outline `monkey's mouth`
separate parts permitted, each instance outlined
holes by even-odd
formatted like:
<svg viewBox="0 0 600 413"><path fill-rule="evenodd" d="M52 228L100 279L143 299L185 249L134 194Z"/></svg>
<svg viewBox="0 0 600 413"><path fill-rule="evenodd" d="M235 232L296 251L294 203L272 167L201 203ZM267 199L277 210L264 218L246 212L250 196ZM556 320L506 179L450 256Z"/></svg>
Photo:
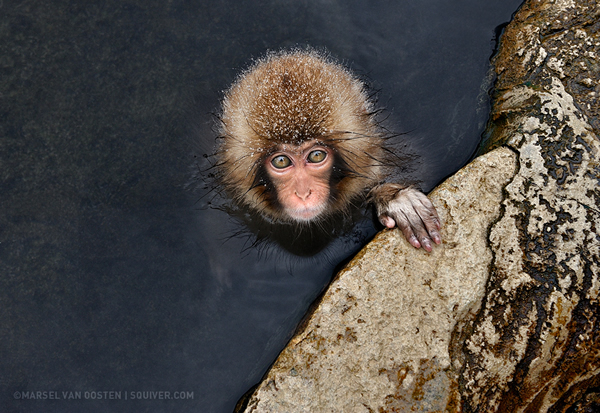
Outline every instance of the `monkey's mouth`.
<svg viewBox="0 0 600 413"><path fill-rule="evenodd" d="M286 210L287 213L291 219L297 222L306 223L316 218L323 213L327 206L322 204L321 205L300 207Z"/></svg>

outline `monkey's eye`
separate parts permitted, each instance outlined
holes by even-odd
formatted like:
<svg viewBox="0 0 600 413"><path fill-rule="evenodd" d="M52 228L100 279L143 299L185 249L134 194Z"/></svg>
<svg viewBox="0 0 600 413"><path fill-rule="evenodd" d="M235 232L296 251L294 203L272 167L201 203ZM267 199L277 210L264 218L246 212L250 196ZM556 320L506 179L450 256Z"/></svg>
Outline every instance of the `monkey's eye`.
<svg viewBox="0 0 600 413"><path fill-rule="evenodd" d="M323 161L326 158L327 154L325 151L321 150L316 150L311 152L310 152L308 156L308 161L312 163L319 163Z"/></svg>
<svg viewBox="0 0 600 413"><path fill-rule="evenodd" d="M291 164L291 161L287 156L283 155L279 155L274 157L271 161L271 163L275 168L279 169L283 169L287 167Z"/></svg>

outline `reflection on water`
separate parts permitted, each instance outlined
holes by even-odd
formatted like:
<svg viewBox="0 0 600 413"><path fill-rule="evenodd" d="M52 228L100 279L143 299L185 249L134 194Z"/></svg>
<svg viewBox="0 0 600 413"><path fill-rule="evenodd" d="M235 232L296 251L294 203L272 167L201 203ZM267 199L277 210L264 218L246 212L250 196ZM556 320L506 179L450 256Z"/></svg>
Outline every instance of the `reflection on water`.
<svg viewBox="0 0 600 413"><path fill-rule="evenodd" d="M154 2L131 1L73 2L59 1L0 3L0 212L0 398L6 412L232 411L237 399L260 378L289 338L306 309L327 284L337 265L353 254L376 230L365 220L349 235L336 240L315 257L295 257L271 247L253 248L251 239L238 235L239 223L184 188L189 182L195 157L213 149L212 116L222 92L249 61L270 49L308 44L325 48L381 90L379 103L388 108L390 126L414 139L414 149L423 156L420 169L426 190L465 163L476 147L487 113L488 64L495 27L508 20L520 1L495 0L370 2L368 6L359 1L186 1ZM185 392L182 400L164 400L177 392ZM68 400L69 391L81 398Z"/></svg>

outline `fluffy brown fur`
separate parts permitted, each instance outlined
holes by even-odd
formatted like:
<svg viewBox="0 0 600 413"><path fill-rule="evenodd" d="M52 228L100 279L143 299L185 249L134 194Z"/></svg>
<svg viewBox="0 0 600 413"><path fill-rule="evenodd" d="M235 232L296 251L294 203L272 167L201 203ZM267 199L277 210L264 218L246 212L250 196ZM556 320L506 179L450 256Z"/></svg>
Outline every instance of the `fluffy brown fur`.
<svg viewBox="0 0 600 413"><path fill-rule="evenodd" d="M383 134L374 118L374 108L367 95L364 84L343 67L318 52L294 50L269 54L242 73L225 95L220 116L220 143L217 152L217 175L220 183L237 204L245 206L276 222L289 221L273 195L274 190L263 171L265 159L281 144L297 145L313 140L334 150L338 167L333 174L336 178L328 209L330 214L346 211L347 206L365 197L367 190L381 181L386 153L382 141Z"/></svg>

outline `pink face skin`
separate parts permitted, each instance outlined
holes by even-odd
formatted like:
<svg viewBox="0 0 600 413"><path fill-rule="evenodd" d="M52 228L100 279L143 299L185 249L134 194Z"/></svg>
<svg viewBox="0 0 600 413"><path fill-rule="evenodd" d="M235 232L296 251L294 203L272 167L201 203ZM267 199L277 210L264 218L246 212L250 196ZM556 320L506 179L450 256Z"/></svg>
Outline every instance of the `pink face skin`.
<svg viewBox="0 0 600 413"><path fill-rule="evenodd" d="M299 146L284 145L276 152L268 158L265 165L268 174L275 186L278 200L287 215L292 219L299 222L307 222L313 220L326 210L330 192L329 181L333 165L332 151L328 148L311 141Z"/></svg>

